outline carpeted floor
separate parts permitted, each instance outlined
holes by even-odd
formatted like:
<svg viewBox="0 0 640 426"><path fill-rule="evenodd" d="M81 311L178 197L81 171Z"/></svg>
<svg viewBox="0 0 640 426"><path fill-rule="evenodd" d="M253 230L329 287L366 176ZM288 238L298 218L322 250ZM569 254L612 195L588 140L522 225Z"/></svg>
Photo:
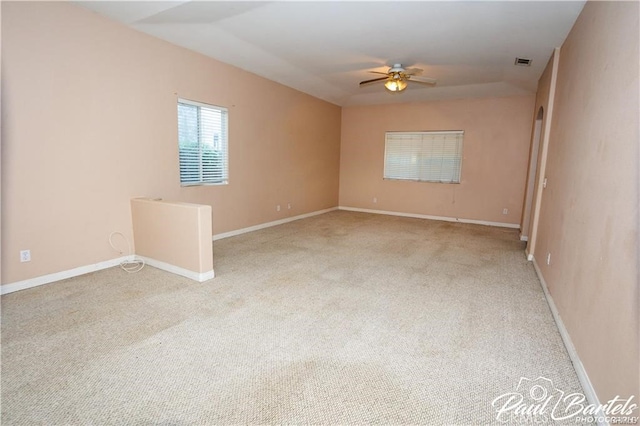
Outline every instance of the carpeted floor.
<svg viewBox="0 0 640 426"><path fill-rule="evenodd" d="M2 425L65 424L485 424L497 422L493 399L516 388L521 377L533 379L543 375L564 392L582 392L531 264L526 261L516 230L338 211L219 241L214 244L215 279L201 284L149 267L134 275L115 268L2 296Z"/></svg>

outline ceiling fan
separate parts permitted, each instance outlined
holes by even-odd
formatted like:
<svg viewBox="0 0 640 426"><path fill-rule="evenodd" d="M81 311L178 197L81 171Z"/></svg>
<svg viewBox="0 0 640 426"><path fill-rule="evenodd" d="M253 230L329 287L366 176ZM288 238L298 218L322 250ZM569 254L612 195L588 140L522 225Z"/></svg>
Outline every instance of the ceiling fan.
<svg viewBox="0 0 640 426"><path fill-rule="evenodd" d="M437 80L425 77L418 77L418 75L422 73L422 70L417 68L403 68L402 64L394 64L386 73L377 71L370 71L370 73L381 74L386 76L378 78L363 81L359 83L362 86L373 83L385 81L384 85L386 89L392 92L400 92L406 89L408 82L412 82L429 85L435 85Z"/></svg>

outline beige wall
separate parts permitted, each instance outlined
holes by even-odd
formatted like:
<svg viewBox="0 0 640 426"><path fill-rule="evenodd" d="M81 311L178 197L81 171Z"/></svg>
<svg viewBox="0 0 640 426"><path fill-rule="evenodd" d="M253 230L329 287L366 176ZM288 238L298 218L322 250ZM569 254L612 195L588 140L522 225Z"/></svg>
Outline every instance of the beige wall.
<svg viewBox="0 0 640 426"><path fill-rule="evenodd" d="M526 250L529 259L531 260L535 250L539 220L542 195L548 152L550 130L553 117L553 111L557 81L557 72L560 54L560 49L556 47L538 83L538 91L536 97L534 129L540 128L539 135L533 134L530 151L529 168L534 167L535 160L535 175L531 187L527 186L526 195L530 195L528 191L532 191L531 203L527 203L527 199L523 200L523 208L528 210L524 211L521 223L521 232L529 238ZM535 153L537 142L537 156ZM528 172L529 177L531 172L531 168Z"/></svg>
<svg viewBox="0 0 640 426"><path fill-rule="evenodd" d="M351 207L515 224L519 223L525 186L534 95L517 97L457 100L343 108L340 177L340 205ZM465 130L461 184L447 184L383 180L385 131L421 131L426 130ZM510 211L506 216L502 214L504 207ZM375 196L378 203L372 203Z"/></svg>
<svg viewBox="0 0 640 426"><path fill-rule="evenodd" d="M211 206L188 203L179 203L162 200L156 200L145 198L131 199L132 222L136 255L142 256L197 273L202 274L213 272L213 268L211 210Z"/></svg>
<svg viewBox="0 0 640 426"><path fill-rule="evenodd" d="M118 256L107 243L110 232L119 230L132 239L129 199L136 196L146 196L211 205L215 234L335 206L338 201L340 108L241 70L137 32L66 2L2 2L2 197L2 283L5 284L107 260ZM228 107L230 128L230 184L226 186L179 187L176 106L177 96ZM32 262L19 264L19 250L31 249ZM276 213L276 203L286 207Z"/></svg>
<svg viewBox="0 0 640 426"><path fill-rule="evenodd" d="M588 2L561 49L546 169L547 188L543 189L535 256L559 312L599 398L603 402L619 394L624 397L640 395L638 279L638 149L639 143L638 64L639 6L637 2ZM550 266L545 265L548 252L551 256Z"/></svg>

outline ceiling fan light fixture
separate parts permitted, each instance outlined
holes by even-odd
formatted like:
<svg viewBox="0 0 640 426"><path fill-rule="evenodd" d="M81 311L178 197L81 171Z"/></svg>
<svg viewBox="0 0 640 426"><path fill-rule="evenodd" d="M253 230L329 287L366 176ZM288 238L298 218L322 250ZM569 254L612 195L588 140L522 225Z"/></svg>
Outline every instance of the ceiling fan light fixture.
<svg viewBox="0 0 640 426"><path fill-rule="evenodd" d="M421 74L423 70L416 68L403 68L401 64L395 64L388 72L370 71L371 73L384 75L386 77L379 77L359 82L360 87L375 83L384 83L385 89L392 93L398 93L404 91L407 87L409 82L414 83L430 85L432 86L436 84L436 79L425 77L417 77L417 75Z"/></svg>
<svg viewBox="0 0 640 426"><path fill-rule="evenodd" d="M406 81L402 79L390 79L386 81L384 85L386 89L392 92L400 92L406 89L407 85Z"/></svg>

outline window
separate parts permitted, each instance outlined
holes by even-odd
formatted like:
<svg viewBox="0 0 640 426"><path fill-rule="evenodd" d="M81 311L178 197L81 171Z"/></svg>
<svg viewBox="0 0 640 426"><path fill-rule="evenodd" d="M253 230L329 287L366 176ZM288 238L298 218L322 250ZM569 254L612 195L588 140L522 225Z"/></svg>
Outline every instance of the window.
<svg viewBox="0 0 640 426"><path fill-rule="evenodd" d="M463 137L464 131L442 131L440 132L387 132L385 144L384 179L392 179L431 182L450 183L460 183Z"/></svg>
<svg viewBox="0 0 640 426"><path fill-rule="evenodd" d="M179 147L180 181L183 186L213 184L228 184L228 114L227 109L219 107L186 100L178 99L178 141Z"/></svg>

